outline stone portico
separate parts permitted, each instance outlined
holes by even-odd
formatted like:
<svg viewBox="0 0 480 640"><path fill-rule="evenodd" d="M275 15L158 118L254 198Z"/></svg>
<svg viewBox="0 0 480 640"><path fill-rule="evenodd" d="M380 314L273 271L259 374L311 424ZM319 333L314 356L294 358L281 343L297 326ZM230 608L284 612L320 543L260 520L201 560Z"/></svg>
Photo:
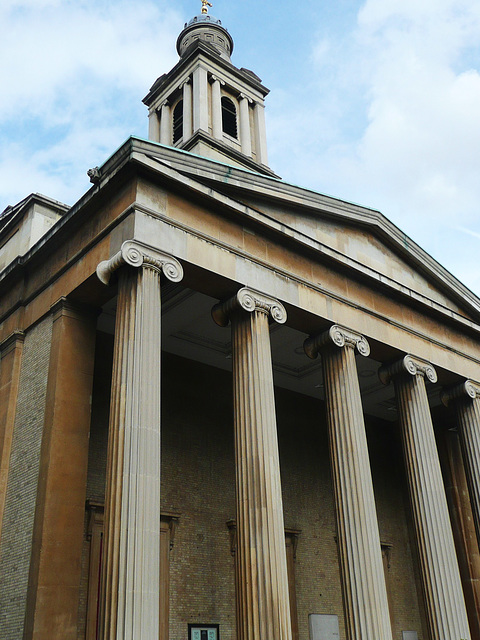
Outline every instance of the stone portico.
<svg viewBox="0 0 480 640"><path fill-rule="evenodd" d="M320 640L318 625L337 623L341 639L480 640L479 486L480 300L378 212L296 187L279 179L267 165L262 103L268 91L251 71L234 67L229 59L234 42L218 21L201 19L188 24L178 39L179 64L154 84L148 96L151 141L131 138L92 175L93 187L70 209L47 201L22 203L8 212L3 245L14 256L15 230L41 203L57 221L36 243L10 261L0 275L0 463L0 636L8 639L237 640ZM235 112L237 137L229 119Z"/></svg>

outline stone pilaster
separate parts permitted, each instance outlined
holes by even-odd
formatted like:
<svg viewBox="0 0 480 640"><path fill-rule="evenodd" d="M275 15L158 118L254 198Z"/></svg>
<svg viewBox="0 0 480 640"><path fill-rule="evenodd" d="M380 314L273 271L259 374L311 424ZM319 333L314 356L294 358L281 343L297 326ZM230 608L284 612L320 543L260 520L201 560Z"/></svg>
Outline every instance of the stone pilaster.
<svg viewBox="0 0 480 640"><path fill-rule="evenodd" d="M78 604L80 591L83 536L91 411L91 398L93 381L97 310L83 307L63 298L52 306L53 326L37 492L23 640L47 640L60 637L65 640L76 640L78 636Z"/></svg>
<svg viewBox="0 0 480 640"><path fill-rule="evenodd" d="M183 84L183 137L184 141L188 139L192 136L193 130L193 112L192 107L193 103L192 92L192 85L189 77Z"/></svg>
<svg viewBox="0 0 480 640"><path fill-rule="evenodd" d="M213 137L220 140L223 138L222 117L221 92L221 85L224 84L220 79L212 75L210 79L212 88L212 131Z"/></svg>
<svg viewBox="0 0 480 640"><path fill-rule="evenodd" d="M391 640L392 636L378 525L359 384L355 358L355 349L363 356L369 356L370 348L365 338L343 327L336 325L321 335L307 339L305 349L308 356L314 358L320 352L322 356L323 373L327 413L337 520L338 542L342 579L347 635L349 640Z"/></svg>
<svg viewBox="0 0 480 640"><path fill-rule="evenodd" d="M263 104L256 102L254 106L254 117L256 140L256 148L257 162L266 166L268 165L267 138L266 134L265 113L265 108Z"/></svg>
<svg viewBox="0 0 480 640"><path fill-rule="evenodd" d="M236 477L237 545L235 558L237 595L237 637L242 640L291 640L291 629L281 486L269 333L269 318L281 324L286 321L286 312L281 303L254 290L243 288L230 300L213 308L213 317L219 325L226 326L230 320L232 327Z"/></svg>
<svg viewBox="0 0 480 640"><path fill-rule="evenodd" d="M17 330L8 337L0 346L0 466L0 537L1 539L2 526L10 464L10 457L12 445L19 385L23 345L25 336L23 331Z"/></svg>
<svg viewBox="0 0 480 640"><path fill-rule="evenodd" d="M104 640L159 640L160 521L160 418L161 306L160 279L161 273L176 283L182 278L182 266L173 258L133 241L128 241L123 244L120 252L109 261L101 263L97 269L98 279L107 284L112 271L120 267L115 336L108 451L102 596L104 606L102 626Z"/></svg>
<svg viewBox="0 0 480 640"><path fill-rule="evenodd" d="M244 94L240 94L239 98L240 112L240 138L242 150L242 153L248 156L252 156L251 130L250 123L250 110L249 105L250 99Z"/></svg>
<svg viewBox="0 0 480 640"><path fill-rule="evenodd" d="M173 129L172 124L171 110L170 106L168 102L164 102L160 108L160 143L166 145L172 145L172 133Z"/></svg>
<svg viewBox="0 0 480 640"><path fill-rule="evenodd" d="M160 142L160 115L157 109L151 109L149 112L149 127L148 134L149 140L156 142Z"/></svg>
<svg viewBox="0 0 480 640"><path fill-rule="evenodd" d="M455 411L465 467L477 536L480 543L480 385L468 379L468 381L444 392L442 399L445 404L453 404Z"/></svg>
<svg viewBox="0 0 480 640"><path fill-rule="evenodd" d="M380 379L387 385L392 379L394 383L403 443L405 463L420 563L420 567L429 629L432 638L446 640L471 639L450 520L424 378L433 383L437 381L435 369L428 363L408 355L400 361L380 369Z"/></svg>
<svg viewBox="0 0 480 640"><path fill-rule="evenodd" d="M209 115L208 112L208 78L207 67L199 66L193 71L193 132L200 130L208 132Z"/></svg>

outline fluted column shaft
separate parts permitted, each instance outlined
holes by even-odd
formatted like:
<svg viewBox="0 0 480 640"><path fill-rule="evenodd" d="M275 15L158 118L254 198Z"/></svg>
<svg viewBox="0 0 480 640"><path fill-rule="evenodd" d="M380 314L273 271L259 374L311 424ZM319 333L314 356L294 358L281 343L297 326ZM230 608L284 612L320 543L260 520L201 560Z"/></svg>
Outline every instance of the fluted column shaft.
<svg viewBox="0 0 480 640"><path fill-rule="evenodd" d="M269 316L279 322L286 322L286 312L280 303L249 289L242 289L231 301L214 307L214 319L224 327L231 319L232 331L236 473L237 547L235 558L237 579L237 640L291 640L291 630L282 499L269 333Z"/></svg>
<svg viewBox="0 0 480 640"><path fill-rule="evenodd" d="M385 384L393 378L402 434L405 463L417 543L428 624L432 639L451 640L470 639L470 633L450 520L426 389L425 376L431 382L436 382L437 378L435 370L430 364L407 355L403 360L380 370L380 377Z"/></svg>
<svg viewBox="0 0 480 640"><path fill-rule="evenodd" d="M468 380L463 384L446 392L443 397L445 404L452 402L454 405L465 467L477 538L480 544L480 384Z"/></svg>
<svg viewBox="0 0 480 640"><path fill-rule="evenodd" d="M321 351L328 424L331 459L336 509L339 551L347 632L349 640L391 640L392 636L386 587L381 554L381 548L360 391L355 359L355 348L366 357L370 351L368 343L362 336L336 325L327 332L317 337L308 339L304 345L308 356L313 357Z"/></svg>
<svg viewBox="0 0 480 640"><path fill-rule="evenodd" d="M104 604L102 627L104 640L159 640L160 517L160 408L161 314L160 275L162 271L168 274L166 259L135 242L126 242L119 253L110 260L99 265L97 273L103 282L108 282L111 272L120 267L115 335L107 467L107 481L105 507L105 540L102 570L102 597ZM169 259L176 281L181 278L181 269L174 259Z"/></svg>

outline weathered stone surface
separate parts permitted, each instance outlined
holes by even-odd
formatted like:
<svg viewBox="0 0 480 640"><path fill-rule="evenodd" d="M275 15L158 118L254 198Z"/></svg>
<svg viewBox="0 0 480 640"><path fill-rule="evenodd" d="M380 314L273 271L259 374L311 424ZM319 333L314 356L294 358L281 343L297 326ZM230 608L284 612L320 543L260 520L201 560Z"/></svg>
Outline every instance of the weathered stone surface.
<svg viewBox="0 0 480 640"><path fill-rule="evenodd" d="M365 337L335 324L329 331L305 341L305 350L309 357L315 357L319 351L322 355L323 373L328 424L337 520L338 544L343 586L346 626L349 640L362 640L366 638L381 638L386 640L392 637L386 587L381 555L380 540L360 392L355 359L355 349L365 356L371 351Z"/></svg>
<svg viewBox="0 0 480 640"><path fill-rule="evenodd" d="M213 308L213 316L219 324L225 326L230 319L232 326L232 350L233 364L236 473L237 548L235 553L237 616L237 635L244 640L268 639L291 640L292 636L290 614L281 485L268 321L270 317L279 322L286 322L286 311L279 302L254 290L243 288L230 300Z"/></svg>
<svg viewBox="0 0 480 640"><path fill-rule="evenodd" d="M407 355L402 359L381 369L379 373L381 380L386 383L393 379L401 428L406 470L413 516L427 616L431 637L448 640L471 639L447 504L424 378L433 383L437 381L436 371L429 362Z"/></svg>

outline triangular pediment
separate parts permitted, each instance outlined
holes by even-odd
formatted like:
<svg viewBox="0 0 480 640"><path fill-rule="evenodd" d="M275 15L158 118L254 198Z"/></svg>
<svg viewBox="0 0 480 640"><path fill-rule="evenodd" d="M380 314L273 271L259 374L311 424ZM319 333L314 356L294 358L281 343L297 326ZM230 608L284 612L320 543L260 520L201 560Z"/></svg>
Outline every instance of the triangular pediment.
<svg viewBox="0 0 480 640"><path fill-rule="evenodd" d="M274 233L285 237L303 257L308 250L313 257L317 251L318 258L355 279L368 283L371 288L386 291L388 295L405 298L410 304L439 312L444 316L478 322L480 318L480 301L474 294L379 212L295 186L278 179L228 165L155 143L132 138L126 144L131 146L129 157L158 174L159 179L178 182L185 197L200 197L235 211L240 216L267 229L270 236ZM116 164L115 157L104 165L107 170L109 162Z"/></svg>

